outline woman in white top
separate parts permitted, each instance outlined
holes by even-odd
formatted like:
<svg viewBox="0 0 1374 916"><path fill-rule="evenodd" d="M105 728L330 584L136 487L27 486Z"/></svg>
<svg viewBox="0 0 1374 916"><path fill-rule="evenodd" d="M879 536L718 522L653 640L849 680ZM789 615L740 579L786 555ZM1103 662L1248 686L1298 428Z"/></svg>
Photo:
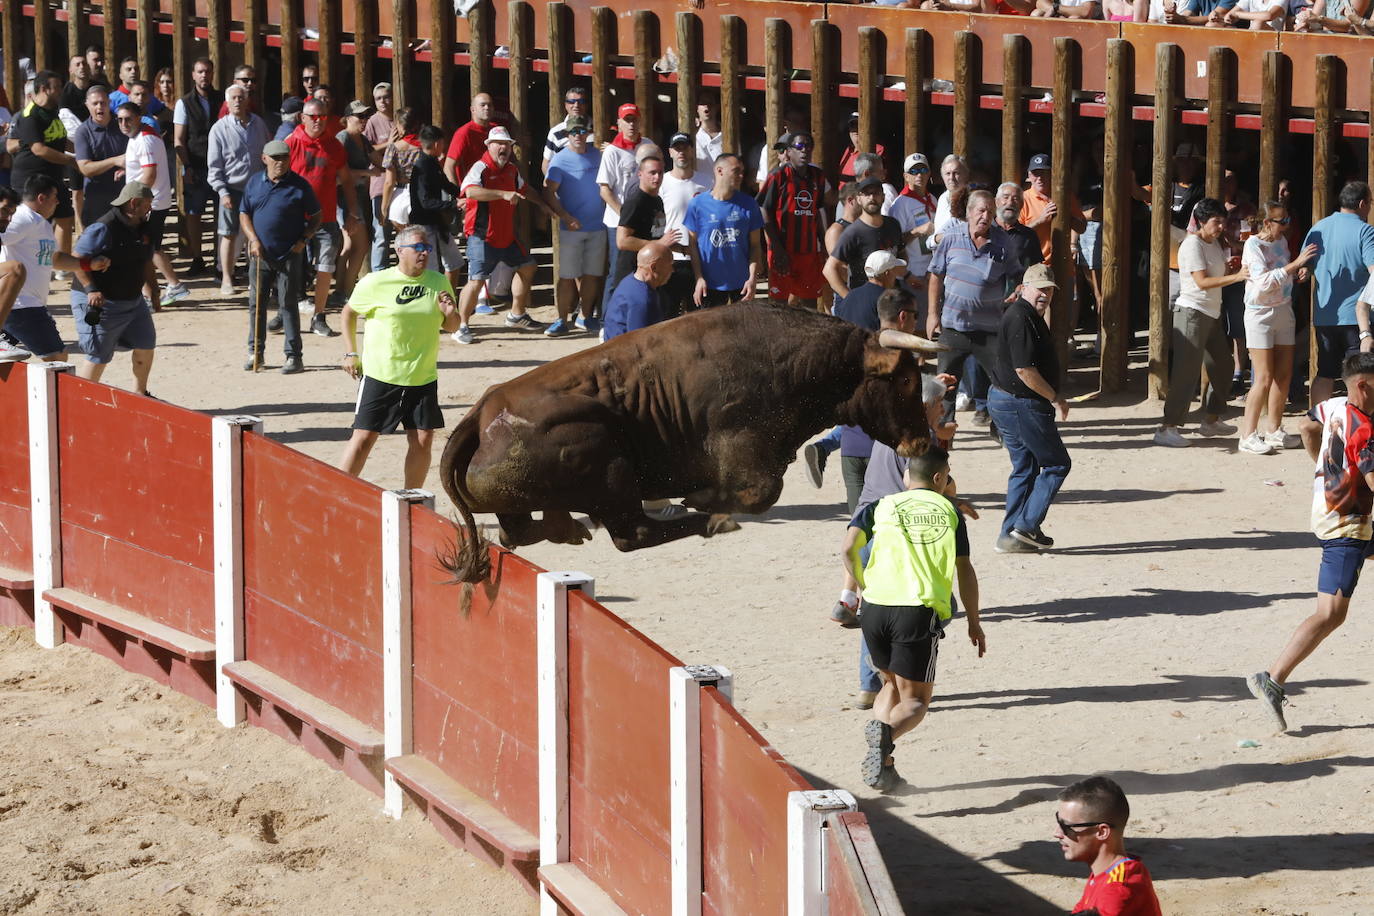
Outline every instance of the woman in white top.
<svg viewBox="0 0 1374 916"><path fill-rule="evenodd" d="M1254 454L1269 454L1279 449L1300 447L1298 436L1284 433L1282 422L1292 370L1295 335L1295 321L1292 305L1292 289L1300 271L1317 253L1317 245L1308 245L1292 260L1285 234L1290 221L1286 208L1277 202L1268 202L1255 232L1244 244L1241 264L1249 271L1244 293L1246 342L1250 353L1253 378L1240 428L1239 450ZM1269 433L1261 434L1258 427L1267 403Z"/></svg>

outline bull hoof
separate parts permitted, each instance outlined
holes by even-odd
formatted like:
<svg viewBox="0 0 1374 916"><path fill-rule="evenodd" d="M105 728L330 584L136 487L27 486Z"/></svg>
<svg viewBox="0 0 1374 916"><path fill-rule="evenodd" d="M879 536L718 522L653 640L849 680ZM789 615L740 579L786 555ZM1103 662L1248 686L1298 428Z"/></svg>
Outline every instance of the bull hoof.
<svg viewBox="0 0 1374 916"><path fill-rule="evenodd" d="M740 530L741 525L728 515L712 515L708 521L706 529L706 536L710 537L718 534L734 532Z"/></svg>

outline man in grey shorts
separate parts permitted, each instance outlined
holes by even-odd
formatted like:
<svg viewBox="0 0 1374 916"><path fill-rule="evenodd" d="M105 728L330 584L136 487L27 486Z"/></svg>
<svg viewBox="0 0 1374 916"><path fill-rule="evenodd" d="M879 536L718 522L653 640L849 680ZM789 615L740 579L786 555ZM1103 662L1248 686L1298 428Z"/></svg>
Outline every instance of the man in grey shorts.
<svg viewBox="0 0 1374 916"><path fill-rule="evenodd" d="M221 275L220 295L231 296L235 293L232 278L236 257L236 243L240 233L238 213L245 185L252 176L262 169L262 151L271 136L264 120L250 111L248 91L243 86L235 84L225 90L225 101L230 113L215 123L209 131L207 154L207 179L219 202L217 229Z"/></svg>
<svg viewBox="0 0 1374 916"><path fill-rule="evenodd" d="M566 145L547 160L546 201L558 216L559 260L556 300L559 316L545 331L546 336L559 336L577 328L576 320L580 314L583 326L592 321L592 311L599 297L607 266L607 233L602 229L605 208L596 179L602 156L589 142L590 121L578 115L570 115L566 122Z"/></svg>

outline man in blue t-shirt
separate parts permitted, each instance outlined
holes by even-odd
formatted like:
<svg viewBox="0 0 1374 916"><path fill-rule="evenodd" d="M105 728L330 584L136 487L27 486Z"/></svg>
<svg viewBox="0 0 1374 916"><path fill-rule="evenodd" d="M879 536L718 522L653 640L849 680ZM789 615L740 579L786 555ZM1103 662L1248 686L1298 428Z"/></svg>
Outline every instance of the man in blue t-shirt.
<svg viewBox="0 0 1374 916"><path fill-rule="evenodd" d="M559 217L558 237L559 243L558 272L555 301L559 316L544 332L546 336L560 336L576 329L574 312L579 310L584 322L592 317L593 308L600 296L607 265L607 236L603 224L606 204L600 195L600 186L596 180L602 154L588 143L591 123L581 115L570 115L566 123L566 145L548 160L545 196L550 207Z"/></svg>
<svg viewBox="0 0 1374 916"><path fill-rule="evenodd" d="M762 212L757 202L740 191L744 170L740 157L726 153L715 159L714 182L711 193L697 195L688 206L683 224L690 234L688 249L696 276L694 299L699 307L733 303L752 297L760 271L761 257L761 233L764 223Z"/></svg>
<svg viewBox="0 0 1374 916"><path fill-rule="evenodd" d="M640 249L636 256L636 271L617 285L606 308L603 327L604 341L609 341L615 337L656 323L664 319L658 291L667 281L672 273L672 254L670 248L660 242L651 242Z"/></svg>
<svg viewBox="0 0 1374 916"><path fill-rule="evenodd" d="M1374 227L1367 222L1370 205L1370 188L1363 181L1350 181L1343 186L1339 195L1339 210L1317 222L1308 232L1303 245L1315 244L1319 248L1313 272L1315 284L1312 323L1317 339L1317 366L1310 392L1310 403L1313 407L1331 396L1335 379L1340 377L1344 358L1361 349L1361 341L1369 332L1360 333L1356 316L1356 303L1374 271Z"/></svg>

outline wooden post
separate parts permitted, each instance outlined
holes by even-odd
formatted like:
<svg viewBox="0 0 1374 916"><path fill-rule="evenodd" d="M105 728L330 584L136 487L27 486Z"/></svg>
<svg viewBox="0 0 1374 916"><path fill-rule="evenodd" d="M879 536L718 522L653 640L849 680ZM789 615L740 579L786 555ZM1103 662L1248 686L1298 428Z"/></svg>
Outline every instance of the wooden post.
<svg viewBox="0 0 1374 916"><path fill-rule="evenodd" d="M226 86L231 82L232 70L232 61L229 55L229 35L228 20L230 4L229 0L208 0L206 10L208 55L213 63L216 76L222 86ZM107 59L107 66L113 66L113 61Z"/></svg>
<svg viewBox="0 0 1374 916"><path fill-rule="evenodd" d="M1080 47L1074 39L1061 37L1054 40L1055 48L1052 129L1052 164L1051 197L1058 202L1070 201L1073 153L1074 107L1073 97L1080 83ZM1075 266L1071 252L1071 223L1070 208L1066 206L1058 210L1052 225L1052 255L1051 264L1061 295L1051 314L1052 329L1062 366L1068 366L1069 341L1073 333L1069 303L1070 291L1074 289Z"/></svg>
<svg viewBox="0 0 1374 916"><path fill-rule="evenodd" d="M926 113L927 97L925 83L930 67L929 35L924 28L907 28L905 34L905 84L905 153L924 152L924 141L926 130Z"/></svg>
<svg viewBox="0 0 1374 916"><path fill-rule="evenodd" d="M533 9L527 0L512 0L508 4L508 47L509 51L508 98L513 139L521 155L516 161L528 164L527 179L539 174L538 163L542 162L542 139L535 136L529 128L529 93L531 68L530 55L535 43ZM518 238L531 239L534 208L530 206L521 206L516 209L516 225Z"/></svg>
<svg viewBox="0 0 1374 916"><path fill-rule="evenodd" d="M103 43L107 72L111 79L117 81L119 61L123 55L124 39L124 3L119 0L102 0L101 10L104 18ZM23 99L22 88L18 98Z"/></svg>
<svg viewBox="0 0 1374 916"><path fill-rule="evenodd" d="M573 27L570 8L560 0L547 5L547 13L549 75L548 80L549 124L559 124L565 117L563 100L572 83Z"/></svg>
<svg viewBox="0 0 1374 916"><path fill-rule="evenodd" d="M641 129L644 135L657 141L655 110L657 99L658 76L652 67L660 56L659 23L656 14L648 10L637 10L632 13L634 44L635 102L641 113Z"/></svg>
<svg viewBox="0 0 1374 916"><path fill-rule="evenodd" d="M393 109L398 112L403 108L419 102L418 86L414 86L412 62L413 57L407 50L415 35L415 12L411 0L393 0ZM283 71L286 71L285 53L283 49Z"/></svg>
<svg viewBox="0 0 1374 916"><path fill-rule="evenodd" d="M469 106L454 106L454 73L455 19L450 5L443 2L432 2L430 8L429 36L431 41L430 88L430 118L433 124L448 133L456 126L454 122L455 112L466 110ZM473 19L471 23L476 35L478 23ZM517 212L527 209L519 206ZM473 96L479 90L474 89Z"/></svg>
<svg viewBox="0 0 1374 916"><path fill-rule="evenodd" d="M1169 300L1171 232L1171 191L1174 178L1173 162L1177 133L1176 113L1178 94L1178 82L1181 72L1178 45L1158 44L1156 51L1151 219L1149 333L1149 392L1151 397L1162 401L1168 393L1168 354L1172 323Z"/></svg>
<svg viewBox="0 0 1374 916"><path fill-rule="evenodd" d="M283 95L297 95L301 87L300 78L301 67L299 34L303 18L299 0L280 0L280 54L281 90ZM398 63L409 56L407 49L409 37L403 42L398 18L398 34L394 36L393 54ZM217 59L215 72L223 85L228 85L230 73L223 71ZM395 102L398 108L401 102L397 98ZM398 4L406 1L398 0Z"/></svg>
<svg viewBox="0 0 1374 916"><path fill-rule="evenodd" d="M1028 41L1023 35L1006 33L1003 37L1003 102L1001 147L1002 159L1002 181L1021 183L1026 176L1026 158L1024 154L1024 141L1026 108L1024 98L1026 79Z"/></svg>
<svg viewBox="0 0 1374 916"><path fill-rule="evenodd" d="M482 92L491 92L493 87L492 70L492 56L495 49L492 41L494 33L494 11L490 0L480 0L469 13L470 33L469 52L470 56L471 78L470 87L472 97ZM435 15L445 12L443 3L437 3Z"/></svg>
<svg viewBox="0 0 1374 916"><path fill-rule="evenodd" d="M770 145L775 142L782 132L782 122L786 104L787 84L791 69L791 36L790 27L786 21L778 18L768 18L765 22L765 142Z"/></svg>
<svg viewBox="0 0 1374 916"><path fill-rule="evenodd" d="M1103 335L1100 357L1100 390L1106 393L1122 391L1126 386L1131 329L1129 276L1131 259L1129 243L1132 173L1133 128L1131 107L1134 90L1134 48L1128 40L1110 39L1107 44L1107 69L1103 197L1101 217L1102 248L1100 317Z"/></svg>
<svg viewBox="0 0 1374 916"><path fill-rule="evenodd" d="M354 28L354 94L355 98L371 101L373 87L375 83L375 56L378 34L378 4L372 0L353 0ZM393 103L395 97L393 88Z"/></svg>
<svg viewBox="0 0 1374 916"><path fill-rule="evenodd" d="M84 38L88 28L88 23L84 6L84 0L67 0L68 19L67 32L67 56L69 61L72 57L84 55ZM176 84L178 88L184 84L179 81ZM8 43L3 47L11 47Z"/></svg>
<svg viewBox="0 0 1374 916"><path fill-rule="evenodd" d="M1316 57L1316 90L1314 103L1313 159L1312 168L1312 220L1314 224L1332 212L1332 183L1337 135L1336 113L1342 104L1340 88L1345 76L1343 62L1337 55L1321 54ZM1316 375L1317 355L1316 335L1311 333L1309 348L1309 385ZM1312 278L1311 293L1314 320L1318 294L1316 277Z"/></svg>
<svg viewBox="0 0 1374 916"><path fill-rule="evenodd" d="M0 45L5 49L17 49L20 45L20 3L15 0L5 0L0 15ZM4 62L3 83L12 106L17 110L21 108L24 96L23 81L19 69L19 53L4 53Z"/></svg>
<svg viewBox="0 0 1374 916"><path fill-rule="evenodd" d="M721 84L721 116L723 151L742 155L741 112L743 105L742 78L746 55L745 21L737 15L728 15L721 18L721 43L720 62Z"/></svg>
<svg viewBox="0 0 1374 916"><path fill-rule="evenodd" d="M1281 173L1280 150L1286 145L1288 118L1285 89L1287 70L1287 57L1282 51L1265 51L1262 67L1261 123L1264 127L1259 133L1259 159L1258 206L1275 198Z"/></svg>
<svg viewBox="0 0 1374 916"><path fill-rule="evenodd" d="M1208 73L1209 77L1207 139L1207 155L1205 185L1207 196L1220 200L1223 196L1222 186L1225 170L1232 116L1231 111L1235 101L1236 86L1235 73L1235 56L1229 47L1215 46L1209 49Z"/></svg>
<svg viewBox="0 0 1374 916"><path fill-rule="evenodd" d="M980 80L981 42L975 33L968 31L955 32L955 61L953 122L953 153L966 157L971 154L973 141L973 124L978 98Z"/></svg>
<svg viewBox="0 0 1374 916"><path fill-rule="evenodd" d="M342 77L339 60L339 51L342 38L342 25L341 0L317 0L318 8L318 62L320 83L330 86L334 97L341 106L344 89L340 84ZM370 101L370 94L360 97L366 101ZM339 115L339 110L332 114Z"/></svg>
<svg viewBox="0 0 1374 916"><path fill-rule="evenodd" d="M617 30L615 13L610 7L591 7L592 25L592 115L595 139L599 147L612 139L611 128L614 122L611 90L611 56L615 53Z"/></svg>
<svg viewBox="0 0 1374 916"><path fill-rule="evenodd" d="M835 136L833 125L838 74L839 49L838 29L828 22L813 19L812 29L813 61L811 95L811 116L814 140L813 163L821 167L833 182L837 178L839 161L838 150L833 148Z"/></svg>
<svg viewBox="0 0 1374 916"><path fill-rule="evenodd" d="M155 74L154 48L153 44L156 38L156 26L154 20L155 5L148 2L140 2L135 9L136 23L136 55L138 62L140 76L151 84ZM36 2L36 6L46 4Z"/></svg>
<svg viewBox="0 0 1374 916"><path fill-rule="evenodd" d="M265 49L266 0L244 0L244 40L243 61L245 65L253 67L261 79L265 73L267 61ZM355 61L361 62L362 58L368 56L360 52L355 53ZM261 96L266 103L271 101L266 94L262 92ZM357 97L370 100L370 86L369 93ZM227 84L228 80L218 81Z"/></svg>
<svg viewBox="0 0 1374 916"><path fill-rule="evenodd" d="M876 148L878 105L881 98L883 73L885 69L886 54L884 33L876 27L861 27L859 31L859 63L858 67L859 95L858 103L859 125L859 152L873 152Z"/></svg>
<svg viewBox="0 0 1374 916"><path fill-rule="evenodd" d="M676 89L677 117L677 130L692 136L696 133L696 110L702 58L701 23L695 13L687 11L678 11L675 23L679 59Z"/></svg>
<svg viewBox="0 0 1374 916"><path fill-rule="evenodd" d="M53 33L52 25L54 18L52 9L45 0L33 0L32 28L34 33L34 42L33 65L35 72L50 68L64 77L64 84L68 68L64 65L60 67L54 65L55 50L52 46L51 37ZM14 101L17 108L22 109L24 102L22 92L19 99ZM17 56L18 52L17 46L13 51L7 46L5 50L7 55L13 53ZM123 29L122 14L118 24Z"/></svg>

